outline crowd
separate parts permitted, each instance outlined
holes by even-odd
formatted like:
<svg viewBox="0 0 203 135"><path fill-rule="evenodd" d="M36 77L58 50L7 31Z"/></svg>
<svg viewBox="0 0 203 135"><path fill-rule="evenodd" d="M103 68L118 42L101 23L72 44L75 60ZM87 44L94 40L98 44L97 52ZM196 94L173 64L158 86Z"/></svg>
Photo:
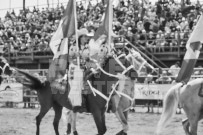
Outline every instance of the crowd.
<svg viewBox="0 0 203 135"><path fill-rule="evenodd" d="M113 30L115 34L119 35L124 36L134 44L139 46L140 45L147 48L152 52L168 51L172 51L174 47L179 46L184 46L190 33L195 25L197 21L197 17L202 9L201 5L198 3L194 5L187 3L185 8L180 8L181 5L177 3L172 0L159 0L156 4L152 4L149 2L144 4L134 1L129 0L125 2L121 0L120 4L116 7L114 7ZM50 39L57 27L65 9L62 3L55 8L42 8L41 10L35 7L31 11L28 7L26 10L21 10L19 14L16 14L15 11L7 12L6 17L0 20L0 46L4 52L14 52L37 51L50 51L49 44ZM99 3L95 6L90 4L86 10L82 3L77 3L78 21L78 27L81 28L86 27L90 31L95 31L98 27L101 22L103 14L105 11L105 7L103 3ZM120 42L121 38L116 41Z"/></svg>

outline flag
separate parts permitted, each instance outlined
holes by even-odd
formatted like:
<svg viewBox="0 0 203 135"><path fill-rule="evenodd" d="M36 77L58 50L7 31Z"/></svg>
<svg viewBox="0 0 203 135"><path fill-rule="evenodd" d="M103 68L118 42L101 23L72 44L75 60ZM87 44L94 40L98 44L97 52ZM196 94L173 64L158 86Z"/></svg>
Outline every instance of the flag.
<svg viewBox="0 0 203 135"><path fill-rule="evenodd" d="M48 80L51 82L57 79L61 78L65 75L67 67L68 59L68 38L75 34L75 30L74 7L74 0L69 0L67 7L62 18L56 31L52 37L50 42L49 45L51 49L54 54L54 57L49 67L48 74Z"/></svg>
<svg viewBox="0 0 203 135"><path fill-rule="evenodd" d="M83 2L83 6L85 10L87 10L90 3L90 0L86 0Z"/></svg>
<svg viewBox="0 0 203 135"><path fill-rule="evenodd" d="M185 55L184 58L180 71L177 78L176 79L177 82L182 82L187 83L190 79L191 76L193 72L194 67L199 56L201 47L201 43L203 40L203 16L201 16L191 35L186 45L187 50Z"/></svg>
<svg viewBox="0 0 203 135"><path fill-rule="evenodd" d="M77 7L74 7L74 0L69 0L69 2L63 16L63 21L62 28L64 36L64 37L68 37L68 38L75 34L75 22L76 24L75 19L74 12L75 10L73 9Z"/></svg>
<svg viewBox="0 0 203 135"><path fill-rule="evenodd" d="M109 31L111 31L110 35L111 34L113 34L112 28L113 14L112 9L113 11L111 4L111 3L110 1L108 5L107 3L107 7L105 12L105 16L103 21L101 25L97 30L95 33L94 37L92 38L96 41L102 34L103 36L103 34L108 36L109 35Z"/></svg>
<svg viewBox="0 0 203 135"><path fill-rule="evenodd" d="M202 36L203 32L203 16L202 14L199 18L199 19L192 33L191 34L191 35L187 43L186 48L188 48L190 44L190 43L198 41L203 42L203 34Z"/></svg>
<svg viewBox="0 0 203 135"><path fill-rule="evenodd" d="M51 49L55 56L55 54L60 50L59 48L64 44L61 44L63 39L66 38L68 38L75 34L75 27L74 10L74 3L73 1L75 0L69 0L67 7L62 18L59 23L59 25L56 31L52 37L49 45Z"/></svg>
<svg viewBox="0 0 203 135"><path fill-rule="evenodd" d="M113 3L112 4L114 8L119 6L120 2L120 0L113 0Z"/></svg>

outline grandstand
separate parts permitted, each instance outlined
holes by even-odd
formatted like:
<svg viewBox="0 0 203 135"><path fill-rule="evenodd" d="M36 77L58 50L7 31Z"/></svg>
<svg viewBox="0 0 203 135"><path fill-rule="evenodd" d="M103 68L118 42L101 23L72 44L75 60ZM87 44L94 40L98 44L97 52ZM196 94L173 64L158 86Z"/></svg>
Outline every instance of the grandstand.
<svg viewBox="0 0 203 135"><path fill-rule="evenodd" d="M198 2L192 4L187 1L184 7L180 8L182 5L173 1L165 1L163 2L160 0L154 4L147 2L143 3L130 1L121 1L118 6L114 8L114 16L113 29L116 34L121 37L114 39L116 45L117 43L125 45L128 41L151 58L162 67L165 68L169 67L177 61L182 61L185 51L185 45L189 36L195 25L202 9L202 5ZM12 66L25 69L47 69L49 66L49 62L53 55L48 45L51 37L56 29L64 10L63 4L59 4L54 9L53 7L40 9L36 7L31 10L30 8L25 8L25 10L20 10L20 14L16 14L14 10L6 13L5 18L0 19L0 50ZM83 3L78 2L78 24L79 28L86 27L91 31L95 31L101 21L102 16L104 9L103 3L99 3L95 6L91 5L90 4L86 10ZM201 66L201 62L203 61L203 55L201 51L200 57L196 66Z"/></svg>

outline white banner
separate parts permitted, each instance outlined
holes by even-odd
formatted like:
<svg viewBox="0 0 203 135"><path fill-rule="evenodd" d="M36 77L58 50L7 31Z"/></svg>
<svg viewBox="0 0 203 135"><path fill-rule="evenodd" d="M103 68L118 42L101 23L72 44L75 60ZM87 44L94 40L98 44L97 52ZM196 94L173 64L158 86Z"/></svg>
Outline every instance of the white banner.
<svg viewBox="0 0 203 135"><path fill-rule="evenodd" d="M0 85L0 102L22 102L23 100L23 85L19 83L4 83Z"/></svg>
<svg viewBox="0 0 203 135"><path fill-rule="evenodd" d="M174 85L171 84L135 84L135 99L153 100L162 100L167 91Z"/></svg>

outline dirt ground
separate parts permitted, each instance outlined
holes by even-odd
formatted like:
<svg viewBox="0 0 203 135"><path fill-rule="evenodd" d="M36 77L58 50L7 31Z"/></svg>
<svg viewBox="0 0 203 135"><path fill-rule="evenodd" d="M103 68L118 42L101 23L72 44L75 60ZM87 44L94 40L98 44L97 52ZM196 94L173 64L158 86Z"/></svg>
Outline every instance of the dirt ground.
<svg viewBox="0 0 203 135"><path fill-rule="evenodd" d="M39 113L39 109L16 109L0 108L0 135L34 135L36 126L35 125L35 118L38 113ZM156 114L146 113L142 112L132 113L129 116L129 122L130 128L128 134L129 135L154 135L154 132L156 128L157 123L160 117L160 114ZM80 135L95 135L97 132L95 124L91 115L83 114L78 114L77 128ZM184 132L182 128L181 121L186 116L183 114L179 115L176 115L172 120L172 121L167 128L163 131L163 135L184 135ZM42 121L41 126L41 135L55 135L54 130L52 126L53 117L54 113L52 109L47 114ZM107 130L108 128L106 135L114 135L119 131L121 130L121 125L117 119L114 114L106 114L106 120ZM59 127L60 133L62 135L64 134L66 129L66 125L64 121L62 120L61 119ZM203 133L203 121L201 121L200 123L199 121L199 126L198 133L199 135Z"/></svg>

